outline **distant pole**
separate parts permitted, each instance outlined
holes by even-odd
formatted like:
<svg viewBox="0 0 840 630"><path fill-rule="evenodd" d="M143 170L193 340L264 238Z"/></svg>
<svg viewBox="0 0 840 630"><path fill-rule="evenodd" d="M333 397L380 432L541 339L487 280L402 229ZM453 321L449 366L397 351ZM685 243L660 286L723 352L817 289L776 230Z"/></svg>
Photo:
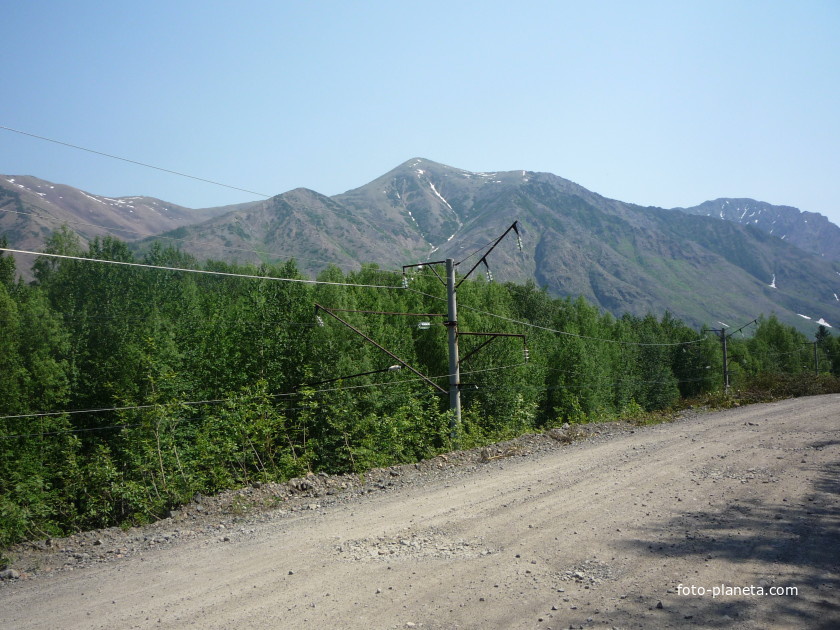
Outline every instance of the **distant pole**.
<svg viewBox="0 0 840 630"><path fill-rule="evenodd" d="M814 344L814 359L815 371L815 375L819 375L819 369L818 350L817 341L815 341Z"/></svg>
<svg viewBox="0 0 840 630"><path fill-rule="evenodd" d="M460 378L458 342L455 270L456 264L454 259L448 258L446 262L448 309L448 321L444 323L448 328L450 404L451 415L450 420L450 430L453 441L457 440L458 433L460 429L461 419Z"/></svg>
<svg viewBox="0 0 840 630"><path fill-rule="evenodd" d="M723 377L725 394L728 394L730 387L730 373L728 363L728 338L744 329L747 326L757 323L758 319L755 319L728 334L726 332L727 326L721 322L720 323L725 327L720 329L704 329L703 332L713 332L718 333L722 344L723 362Z"/></svg>
<svg viewBox="0 0 840 630"><path fill-rule="evenodd" d="M728 350L727 343L728 339L724 329L721 329L720 334L722 343L723 355L723 373L725 394L728 394L730 386L730 378L728 364Z"/></svg>

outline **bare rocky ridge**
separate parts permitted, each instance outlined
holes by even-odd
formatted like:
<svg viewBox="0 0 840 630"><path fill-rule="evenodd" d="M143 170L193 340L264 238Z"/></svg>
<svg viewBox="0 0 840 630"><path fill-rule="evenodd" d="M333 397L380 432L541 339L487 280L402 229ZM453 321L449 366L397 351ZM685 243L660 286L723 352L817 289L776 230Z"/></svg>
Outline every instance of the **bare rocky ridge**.
<svg viewBox="0 0 840 630"><path fill-rule="evenodd" d="M732 199L722 198L711 201L707 201L695 207L675 209L691 214L719 217L722 219L752 226L795 245L803 250L834 261L840 261L840 227L833 224L822 214L804 211L788 206L779 206L750 199Z"/></svg>
<svg viewBox="0 0 840 630"><path fill-rule="evenodd" d="M346 628L715 628L833 628L840 617L840 487L838 483L840 395L829 395L685 416L672 423L642 428L616 424L585 427L599 435L575 436L576 427L474 451L455 453L417 464L344 477L312 476L281 485L262 485L215 497L202 497L153 526L137 530L92 532L16 550L17 558L0 584L0 627L25 628L337 627ZM683 589L721 587L752 588L737 595L685 595ZM797 595L759 596L757 590L795 586Z"/></svg>

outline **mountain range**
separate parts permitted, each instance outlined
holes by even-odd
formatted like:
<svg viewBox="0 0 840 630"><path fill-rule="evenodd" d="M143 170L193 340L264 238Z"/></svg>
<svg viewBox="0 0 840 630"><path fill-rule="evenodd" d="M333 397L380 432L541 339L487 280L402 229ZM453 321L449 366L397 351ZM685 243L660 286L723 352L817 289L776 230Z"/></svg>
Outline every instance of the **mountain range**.
<svg viewBox="0 0 840 630"><path fill-rule="evenodd" d="M514 239L503 241L487 260L496 280L523 282L531 279L555 296L581 296L617 315L627 312L636 315L671 313L694 325L740 325L762 314L775 313L784 321L812 333L818 324L840 324L840 229L821 215L747 199L716 199L691 208L667 209L641 206L609 199L553 174L525 171L475 173L415 157L367 184L331 197L301 187L258 202L194 210L146 197L108 198L30 177L0 175L0 231L14 249L39 249L50 232L63 223L86 240L107 233L132 242L141 251L158 239L173 243L198 257L263 263L294 258L304 272L314 274L331 264L349 270L367 262L395 270L406 264L450 258L463 262L463 272L482 257L483 248L517 220L524 248L520 253Z"/></svg>

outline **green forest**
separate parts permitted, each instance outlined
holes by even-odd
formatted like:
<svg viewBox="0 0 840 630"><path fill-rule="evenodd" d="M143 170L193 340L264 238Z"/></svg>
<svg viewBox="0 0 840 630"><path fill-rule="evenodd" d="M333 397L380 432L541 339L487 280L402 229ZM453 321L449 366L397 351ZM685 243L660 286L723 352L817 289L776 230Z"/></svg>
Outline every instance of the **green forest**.
<svg viewBox="0 0 840 630"><path fill-rule="evenodd" d="M34 281L22 282L12 257L0 254L0 549L22 540L57 536L78 530L153 521L198 493L212 493L257 482L281 481L313 472L363 472L371 468L416 461L455 448L467 448L563 424L632 418L723 393L723 347L718 333L694 330L672 316L614 317L579 299L555 299L536 286L495 283L473 276L458 287L458 330L526 335L495 338L460 336L463 419L454 436L450 429L449 399L408 369L388 370L394 359L328 314L315 312L315 304L323 305L439 385L448 388L446 288L432 268L413 270L407 277L372 265L351 273L327 267L314 283L300 274L294 261L258 266L199 261L177 250L157 245L141 256L115 238L96 239L84 248L67 229L52 234L46 253L208 272L200 273L39 256L33 266ZM769 314L737 334L727 335L731 393L762 386L766 389L796 379L838 392L840 341L823 327L812 340Z"/></svg>

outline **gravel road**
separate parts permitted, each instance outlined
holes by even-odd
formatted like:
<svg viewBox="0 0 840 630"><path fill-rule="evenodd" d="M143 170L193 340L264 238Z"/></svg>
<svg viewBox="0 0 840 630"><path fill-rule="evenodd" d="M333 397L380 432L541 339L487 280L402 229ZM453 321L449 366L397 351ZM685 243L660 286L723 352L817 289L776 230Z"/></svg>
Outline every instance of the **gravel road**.
<svg viewBox="0 0 840 630"><path fill-rule="evenodd" d="M688 415L670 423L640 428L614 424L585 439L566 444L568 431L529 438L472 454L455 454L420 464L370 473L364 479L311 477L283 486L261 486L215 499L202 498L152 527L130 531L108 530L17 548L15 562L0 583L0 627L5 628L364 628L764 628L838 628L840 618L840 395L829 395Z"/></svg>

